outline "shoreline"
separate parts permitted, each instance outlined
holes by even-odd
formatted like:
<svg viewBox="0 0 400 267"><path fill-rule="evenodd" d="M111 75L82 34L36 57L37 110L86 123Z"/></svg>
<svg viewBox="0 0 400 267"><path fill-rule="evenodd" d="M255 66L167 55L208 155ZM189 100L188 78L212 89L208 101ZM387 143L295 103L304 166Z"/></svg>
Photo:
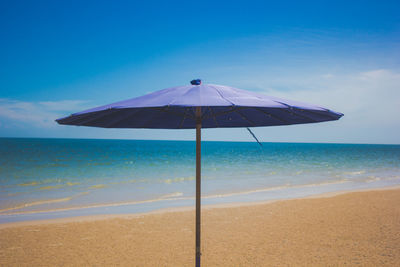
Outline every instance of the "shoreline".
<svg viewBox="0 0 400 267"><path fill-rule="evenodd" d="M56 208L44 209L29 209L34 206L45 203L55 203L60 202L60 199L44 199L24 204L20 204L16 207L11 207L0 210L0 224L28 221L45 220L60 218L101 215L128 214L141 214L164 209L169 209L189 207L194 206L195 196L182 196L181 192L174 193L170 193L154 198L139 200L130 200L119 202L108 202L69 206ZM346 179L317 183L293 185L280 185L272 187L248 189L243 191L211 194L202 196L202 206L225 204L229 205L233 204L261 202L299 198L303 198L316 195L327 194L344 191L371 190L388 187L400 186L399 176L395 176L387 179L375 179L364 181L354 181ZM68 198L74 199L80 193Z"/></svg>
<svg viewBox="0 0 400 267"><path fill-rule="evenodd" d="M71 216L60 218L31 220L1 223L0 224L0 230L9 228L27 226L45 225L63 223L87 222L117 219L129 219L140 218L157 214L161 214L179 212L187 212L196 210L194 206L184 206L182 207L176 207L162 208L146 212L126 214L109 214L93 215ZM296 198L273 199L273 200L246 202L237 202L218 204L210 204L202 205L202 211L217 209L235 208L251 206L266 205L278 202L283 202L295 200L317 199L330 198L341 195L362 192L372 192L379 191L396 190L400 189L400 185L393 185L395 186L390 186L378 188L369 188L350 190L346 190L322 193Z"/></svg>
<svg viewBox="0 0 400 267"><path fill-rule="evenodd" d="M398 266L400 261L400 188L392 187L375 190L363 190L347 192L338 192L305 198L285 200L277 200L266 203L243 203L233 206L221 205L207 206L202 211L202 263L208 266ZM54 220L31 222L0 229L0 266L11 266L193 266L195 247L195 219L193 207L183 209L161 210L150 213L125 216L92 216Z"/></svg>

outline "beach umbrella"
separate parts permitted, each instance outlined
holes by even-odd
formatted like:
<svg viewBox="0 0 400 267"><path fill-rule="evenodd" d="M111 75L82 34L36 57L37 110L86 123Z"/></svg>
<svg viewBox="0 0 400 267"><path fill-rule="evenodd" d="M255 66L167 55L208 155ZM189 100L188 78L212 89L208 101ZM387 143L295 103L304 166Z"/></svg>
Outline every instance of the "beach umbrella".
<svg viewBox="0 0 400 267"><path fill-rule="evenodd" d="M190 85L168 88L142 96L82 111L56 120L59 124L68 125L87 126L109 128L139 128L162 129L196 129L196 246L196 266L200 266L200 260L201 184L201 128L255 127L313 123L336 120L343 116L343 114L315 105L277 98L258 93L243 90L227 86L208 84L202 84L200 79L190 81Z"/></svg>

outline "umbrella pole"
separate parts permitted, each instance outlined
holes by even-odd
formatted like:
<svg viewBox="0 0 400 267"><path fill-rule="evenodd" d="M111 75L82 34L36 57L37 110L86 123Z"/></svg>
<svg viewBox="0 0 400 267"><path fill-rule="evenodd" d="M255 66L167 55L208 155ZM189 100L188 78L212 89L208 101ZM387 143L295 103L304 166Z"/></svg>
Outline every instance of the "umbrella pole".
<svg viewBox="0 0 400 267"><path fill-rule="evenodd" d="M201 216L201 107L196 107L196 267L200 267L200 259L201 255L200 242L201 234L200 236Z"/></svg>

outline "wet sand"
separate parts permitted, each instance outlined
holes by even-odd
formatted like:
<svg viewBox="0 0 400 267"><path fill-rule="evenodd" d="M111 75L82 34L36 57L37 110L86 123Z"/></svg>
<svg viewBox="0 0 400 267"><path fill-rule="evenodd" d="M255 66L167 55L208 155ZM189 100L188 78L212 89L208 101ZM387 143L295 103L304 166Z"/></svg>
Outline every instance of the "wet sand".
<svg viewBox="0 0 400 267"><path fill-rule="evenodd" d="M202 266L400 266L400 189L391 189L362 192L355 192L323 197L280 201L262 204L242 205L235 207L204 208L202 215ZM194 266L194 210L185 211L161 212L144 215L109 217L75 218L41 222L29 222L0 225L0 266L7 266L183 266Z"/></svg>

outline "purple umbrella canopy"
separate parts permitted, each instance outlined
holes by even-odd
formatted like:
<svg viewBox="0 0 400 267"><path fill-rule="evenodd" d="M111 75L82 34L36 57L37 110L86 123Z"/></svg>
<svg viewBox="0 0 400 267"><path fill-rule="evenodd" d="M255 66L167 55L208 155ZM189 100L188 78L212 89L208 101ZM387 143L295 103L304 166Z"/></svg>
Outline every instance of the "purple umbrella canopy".
<svg viewBox="0 0 400 267"><path fill-rule="evenodd" d="M344 115L315 105L282 99L227 86L208 84L202 85L200 80L192 80L190 86L173 87L151 93L143 96L90 109L56 120L59 124L111 128L141 128L164 129L196 129L196 225L195 262L196 266L200 266L200 258L201 188L201 128L255 127L313 123L336 120ZM253 133L249 130L254 137Z"/></svg>
<svg viewBox="0 0 400 267"><path fill-rule="evenodd" d="M321 122L339 119L343 114L332 111L315 105L277 98L258 93L251 92L227 86L208 84L172 87L142 96L82 111L57 120L59 124L113 128L142 128L165 129L191 129L196 128L196 107L201 107L201 114L202 128L251 127L285 125Z"/></svg>

